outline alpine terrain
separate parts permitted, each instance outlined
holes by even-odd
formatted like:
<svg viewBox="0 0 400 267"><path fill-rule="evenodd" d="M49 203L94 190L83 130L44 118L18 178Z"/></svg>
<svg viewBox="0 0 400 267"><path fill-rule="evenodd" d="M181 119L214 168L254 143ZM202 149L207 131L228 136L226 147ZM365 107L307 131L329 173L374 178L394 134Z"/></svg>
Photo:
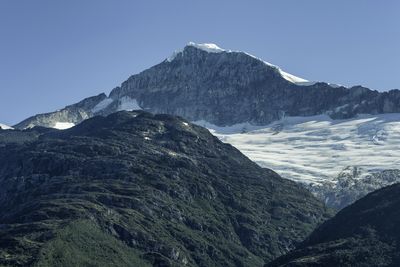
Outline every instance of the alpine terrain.
<svg viewBox="0 0 400 267"><path fill-rule="evenodd" d="M341 202L338 206L348 205L353 200L338 194L337 178L344 169L351 168L360 168L373 173L397 168L400 156L400 90L378 92L361 86L347 87L321 82L314 82L289 74L278 67L244 52L223 49L214 44L200 44L190 43L181 50L175 52L161 63L130 77L108 95L103 93L51 113L35 115L13 126L19 130L35 126L52 127L62 129L70 127L96 115L107 115L120 110L132 110L141 109L154 113L163 113L180 116L213 130L214 134L236 147L261 166L275 170L284 177L301 183L308 187L315 184L313 191L320 189L316 194L329 204ZM356 194L362 196L372 188L368 185L363 186L361 179L358 187L361 191ZM374 189L387 185L387 181L379 181L379 174ZM338 200L333 200L331 196L337 196Z"/></svg>
<svg viewBox="0 0 400 267"><path fill-rule="evenodd" d="M66 130L60 130L38 127L22 130L0 130L0 266L261 266L292 249L311 233L314 228L331 215L330 211L308 191L294 182L282 178L273 171L261 167L251 161L232 146L221 141L207 130L178 117L167 115L155 115L142 111L127 112L121 111L105 117L97 116L86 120L76 126Z"/></svg>
<svg viewBox="0 0 400 267"><path fill-rule="evenodd" d="M400 184L396 184L371 193L339 212L335 217L329 220L316 229L297 249L265 266L273 267L278 266L284 267L307 266L391 266L400 266L400 232L397 230L400 223Z"/></svg>

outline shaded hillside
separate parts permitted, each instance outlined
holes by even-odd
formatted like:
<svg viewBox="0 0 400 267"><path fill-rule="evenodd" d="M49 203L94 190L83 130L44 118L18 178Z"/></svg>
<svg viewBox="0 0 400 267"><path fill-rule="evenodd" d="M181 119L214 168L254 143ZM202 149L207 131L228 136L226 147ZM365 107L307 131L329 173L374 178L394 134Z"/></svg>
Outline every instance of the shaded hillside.
<svg viewBox="0 0 400 267"><path fill-rule="evenodd" d="M5 141L0 148L0 265L25 266L29 265L46 266L112 266L143 266L147 264L157 266L259 266L286 252L303 239L324 219L328 216L325 207L307 191L293 182L283 179L271 170L262 169L230 145L222 143L205 129L169 115L153 115L143 112L120 112L104 117L94 117L66 131L43 131L18 144Z"/></svg>
<svg viewBox="0 0 400 267"><path fill-rule="evenodd" d="M400 266L400 184L395 184L376 191L359 200L353 204L339 212L335 217L327 221L314 231L308 239L295 250L265 266L273 267L278 266L394 266Z"/></svg>

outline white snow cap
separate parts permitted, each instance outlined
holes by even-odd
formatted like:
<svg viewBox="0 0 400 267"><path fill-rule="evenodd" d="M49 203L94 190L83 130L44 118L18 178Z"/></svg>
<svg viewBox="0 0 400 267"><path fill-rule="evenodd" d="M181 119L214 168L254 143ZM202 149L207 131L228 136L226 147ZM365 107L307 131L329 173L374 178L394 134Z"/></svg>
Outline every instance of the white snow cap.
<svg viewBox="0 0 400 267"><path fill-rule="evenodd" d="M200 44L192 42L189 42L185 47L189 46L197 48L210 53L233 52L232 51L223 49L218 46L218 45L211 43L204 43ZM172 55L166 59L169 62L173 61L176 57L179 54L183 52L183 49L178 50L174 51Z"/></svg>
<svg viewBox="0 0 400 267"><path fill-rule="evenodd" d="M54 126L52 127L60 130L70 129L68 128L70 128L74 126L75 126L75 124L70 122L56 122Z"/></svg>
<svg viewBox="0 0 400 267"><path fill-rule="evenodd" d="M217 45L212 43L209 43L197 44L193 42L190 42L186 45L189 46L195 47L197 48L207 52L213 53L230 52L231 52L229 49L228 51L226 50L221 48Z"/></svg>

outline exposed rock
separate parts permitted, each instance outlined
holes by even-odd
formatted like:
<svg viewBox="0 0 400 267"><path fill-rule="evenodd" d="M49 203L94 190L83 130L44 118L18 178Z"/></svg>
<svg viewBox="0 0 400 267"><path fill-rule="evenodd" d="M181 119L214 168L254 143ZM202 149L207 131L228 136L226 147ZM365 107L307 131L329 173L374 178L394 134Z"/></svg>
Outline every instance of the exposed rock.
<svg viewBox="0 0 400 267"><path fill-rule="evenodd" d="M329 114L333 119L349 118L361 113L371 114L400 112L400 90L395 90L380 93L360 86L348 88L322 83L294 83L285 78L287 73L282 72L279 68L252 56L242 52L218 50L216 54L193 44L187 46L172 57L138 74L132 76L119 87L113 89L108 98L103 94L85 100L79 103L56 112L38 115L19 123L15 127L19 129L34 126L46 126L53 127L55 121L71 122L75 124L96 114L106 115L122 109L136 109L141 108L154 113L163 113L181 116L191 121L204 120L215 125L222 126L245 122L263 125L279 119L284 115L291 116L306 116L322 114Z"/></svg>
<svg viewBox="0 0 400 267"><path fill-rule="evenodd" d="M259 167L230 145L223 143L203 128L169 115L154 115L144 112L118 112L105 117L94 117L70 129L62 131L36 128L26 131L13 130L26 138L17 142L3 137L0 148L0 265L25 266L33 265L44 266L113 266L260 266L293 248L330 214L321 202L296 183L283 179L273 171Z"/></svg>
<svg viewBox="0 0 400 267"><path fill-rule="evenodd" d="M91 111L96 105L107 97L103 92L97 96L90 97L83 100L75 104L66 107L58 111L32 116L14 126L18 129L22 129L31 128L36 126L49 127L54 128L57 122L60 122L77 124L93 116L95 114Z"/></svg>
<svg viewBox="0 0 400 267"><path fill-rule="evenodd" d="M371 192L389 185L400 182L400 170L396 169L391 170L373 171L368 172L364 169L353 166L349 166L339 174L336 178L331 181L322 182L318 184L311 184L306 186L316 197L324 201L327 206L337 209L341 209L351 204Z"/></svg>

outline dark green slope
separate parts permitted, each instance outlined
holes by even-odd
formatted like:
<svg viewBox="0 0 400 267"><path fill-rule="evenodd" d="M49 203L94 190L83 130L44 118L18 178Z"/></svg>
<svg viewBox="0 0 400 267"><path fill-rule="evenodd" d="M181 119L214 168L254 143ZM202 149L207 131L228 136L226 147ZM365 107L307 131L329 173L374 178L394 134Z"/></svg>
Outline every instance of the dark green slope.
<svg viewBox="0 0 400 267"><path fill-rule="evenodd" d="M222 143L205 129L178 118L166 115L153 115L143 112L119 112L106 117L94 117L73 128L63 131L32 130L35 134L17 143L4 138L0 147L0 265L21 266L143 266L147 264L157 266L260 266L286 252L303 239L327 216L326 208L309 193L293 182L283 179L272 171L260 168L230 145Z"/></svg>
<svg viewBox="0 0 400 267"><path fill-rule="evenodd" d="M369 266L400 266L400 184L396 184L371 193L338 213L335 217L327 221L314 231L308 239L295 250L279 258L267 266Z"/></svg>

